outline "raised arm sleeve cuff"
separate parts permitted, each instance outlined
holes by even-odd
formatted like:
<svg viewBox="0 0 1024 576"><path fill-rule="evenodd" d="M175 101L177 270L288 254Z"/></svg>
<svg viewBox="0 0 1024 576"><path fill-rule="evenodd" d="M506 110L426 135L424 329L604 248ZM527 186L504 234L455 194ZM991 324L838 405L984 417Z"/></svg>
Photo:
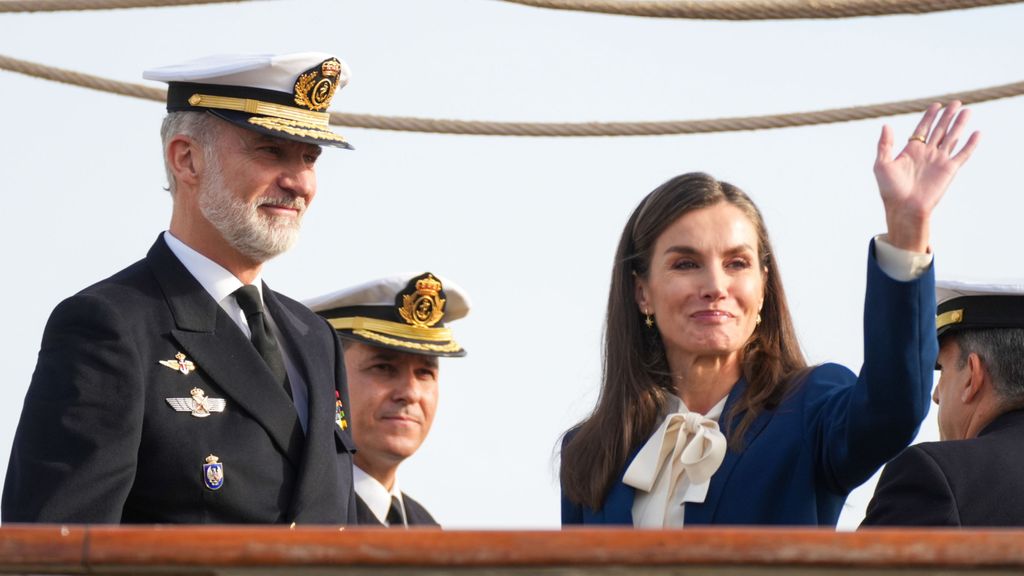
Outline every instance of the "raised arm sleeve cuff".
<svg viewBox="0 0 1024 576"><path fill-rule="evenodd" d="M881 234L875 237L875 255L879 266L883 272L891 278L898 281L909 281L916 280L926 271L933 261L933 255L929 253L921 253L898 248L889 243L887 239L887 234Z"/></svg>

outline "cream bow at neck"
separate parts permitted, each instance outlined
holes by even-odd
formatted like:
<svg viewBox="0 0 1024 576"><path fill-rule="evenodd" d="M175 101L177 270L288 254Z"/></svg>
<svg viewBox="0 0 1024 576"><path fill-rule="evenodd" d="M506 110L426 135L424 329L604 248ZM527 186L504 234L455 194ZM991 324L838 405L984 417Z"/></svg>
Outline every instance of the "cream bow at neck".
<svg viewBox="0 0 1024 576"><path fill-rule="evenodd" d="M727 447L726 439L720 430L717 420L724 409L725 397L706 415L688 411L684 403L678 397L673 397L667 414L661 424L641 449L627 470L623 480L625 484L648 493L666 508L670 505L670 501L684 475L690 484L681 501L699 503L705 500L710 478L717 471L724 459Z"/></svg>

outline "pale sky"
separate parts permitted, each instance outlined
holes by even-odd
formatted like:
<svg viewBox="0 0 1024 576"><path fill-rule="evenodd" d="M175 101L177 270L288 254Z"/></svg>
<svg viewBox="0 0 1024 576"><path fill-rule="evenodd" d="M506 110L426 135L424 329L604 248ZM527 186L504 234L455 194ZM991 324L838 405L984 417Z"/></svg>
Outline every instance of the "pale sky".
<svg viewBox="0 0 1024 576"><path fill-rule="evenodd" d="M743 187L760 205L771 233L802 343L810 361L860 366L866 248L870 237L885 228L871 169L880 126L888 121L902 142L918 119L911 115L827 126L713 135L581 139L475 137L342 129L356 151L326 150L319 164L319 187L297 248L267 265L264 279L275 289L300 300L396 272L429 271L451 278L469 291L475 309L451 327L470 355L441 361L441 404L431 437L400 471L401 486L450 528L555 528L559 522L556 452L558 436L592 409L600 379L601 331L614 246L630 211L644 195L673 174L701 170ZM514 121L612 121L692 119L802 111L900 100L1019 81L1024 77L1023 6L1014 5L941 14L791 22L704 22L551 11L486 0L276 0L252 3L98 12L0 15L0 54L128 81L141 81L142 70L216 53L278 53L314 50L338 54L354 71L350 85L335 96L332 110L371 114ZM58 301L142 258L170 216L158 135L162 105L71 87L0 71L0 155L6 199L0 240L9 253L0 298L9 308L2 344L5 401L0 409L0 476L3 472L46 319ZM982 141L933 218L933 244L939 278L1022 278L1020 219L1024 204L1017 178L1024 99L1011 99L972 106ZM840 526L856 526L871 493L866 487L851 495ZM933 409L920 439L936 439Z"/></svg>

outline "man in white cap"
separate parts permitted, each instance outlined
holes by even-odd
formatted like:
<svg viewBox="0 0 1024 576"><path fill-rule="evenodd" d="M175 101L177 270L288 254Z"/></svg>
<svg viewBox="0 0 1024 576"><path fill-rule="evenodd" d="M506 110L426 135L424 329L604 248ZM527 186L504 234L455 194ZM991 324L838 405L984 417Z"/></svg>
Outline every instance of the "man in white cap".
<svg viewBox="0 0 1024 576"><path fill-rule="evenodd" d="M421 446L432 425L438 398L439 357L461 357L467 353L453 338L447 324L466 315L469 310L468 298L462 289L427 272L414 277L407 275L381 279L313 299L306 303L327 320L344 340L344 354L351 392L351 430L357 446L354 472L358 524L397 527L438 524L423 506L400 490L397 476L398 466ZM344 406L339 406L339 425L348 428L348 418Z"/></svg>
<svg viewBox="0 0 1024 576"><path fill-rule="evenodd" d="M1024 285L983 285L940 281L937 285L937 323L940 345L937 366L940 376L932 398L938 406L938 422L942 441L912 445L885 467L862 525L947 526L973 527L994 526L1024 526Z"/></svg>
<svg viewBox="0 0 1024 576"><path fill-rule="evenodd" d="M144 78L168 82L167 114L160 132L173 208L169 229L161 234L143 260L61 302L49 318L12 450L2 501L3 522L104 523L269 523L340 524L355 521L351 469L352 438L335 421L336 401L348 398L340 342L327 324L300 304L270 290L261 277L262 265L294 244L303 214L316 194L315 164L323 146L350 148L343 138L329 130L327 108L335 92L347 83L349 71L341 61L326 53L281 55L223 56L147 71Z"/></svg>

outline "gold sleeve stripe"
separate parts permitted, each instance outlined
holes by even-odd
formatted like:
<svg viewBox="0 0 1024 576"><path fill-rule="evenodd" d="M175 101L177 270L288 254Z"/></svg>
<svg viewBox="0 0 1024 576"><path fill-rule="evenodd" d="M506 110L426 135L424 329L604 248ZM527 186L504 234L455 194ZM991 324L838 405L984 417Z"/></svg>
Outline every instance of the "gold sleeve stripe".
<svg viewBox="0 0 1024 576"><path fill-rule="evenodd" d="M238 111L253 114L303 122L325 127L329 125L330 113L300 110L287 106L265 102L257 100L200 94L196 93L189 98L189 104L193 106Z"/></svg>
<svg viewBox="0 0 1024 576"><path fill-rule="evenodd" d="M397 337L438 342L444 342L452 340L451 330L447 328L432 328L412 326L394 322L364 317L349 317L345 318L328 319L333 328L340 330L365 330Z"/></svg>
<svg viewBox="0 0 1024 576"><path fill-rule="evenodd" d="M963 320L963 309L959 309L955 310L951 310L937 316L936 321L937 329L940 329L945 326L962 322Z"/></svg>

